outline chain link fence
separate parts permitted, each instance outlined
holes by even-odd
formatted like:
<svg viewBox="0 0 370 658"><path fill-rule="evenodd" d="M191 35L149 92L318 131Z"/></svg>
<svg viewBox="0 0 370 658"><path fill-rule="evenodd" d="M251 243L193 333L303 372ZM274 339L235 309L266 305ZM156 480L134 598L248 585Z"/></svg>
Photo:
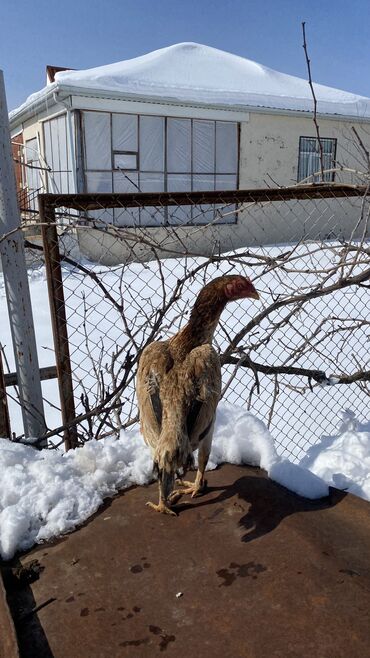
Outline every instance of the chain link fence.
<svg viewBox="0 0 370 658"><path fill-rule="evenodd" d="M237 192L158 195L89 195L70 197L47 196L43 212L45 245L49 245L50 275L55 280L58 255L52 241L64 239L62 274L66 322L76 416L87 417L78 424L78 441L118 431L136 421L134 382L138 356L150 340L169 337L185 322L198 290L214 276L235 271L251 276L261 294L261 304L241 303L227 306L214 339L223 363L224 400L247 407L267 423L280 450L297 459L322 434L334 434L342 410L347 408L364 420L368 404L369 289L366 285L369 265L368 230L369 201L366 188L323 187ZM53 294L60 312L60 289ZM352 383L345 383L355 376L360 378Z"/></svg>
<svg viewBox="0 0 370 658"><path fill-rule="evenodd" d="M153 340L167 338L184 325L199 289L219 274L240 273L251 277L260 294L260 302L245 300L227 305L213 341L223 364L223 400L247 408L269 426L279 453L298 461L321 436L336 434L341 415L346 410L361 420L367 420L369 404L370 272L369 220L370 200L367 186L335 185L311 185L277 189L192 193L41 195L39 199L43 246L28 241L27 248L45 258L52 315L62 414L59 428L51 428L50 435L64 437L67 447L115 433L138 422L134 387L137 362L144 347Z"/></svg>

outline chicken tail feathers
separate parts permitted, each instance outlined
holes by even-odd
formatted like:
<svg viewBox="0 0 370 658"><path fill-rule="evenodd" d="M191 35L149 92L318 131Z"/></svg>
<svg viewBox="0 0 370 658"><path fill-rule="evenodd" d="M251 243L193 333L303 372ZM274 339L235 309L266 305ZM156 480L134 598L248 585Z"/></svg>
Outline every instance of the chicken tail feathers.
<svg viewBox="0 0 370 658"><path fill-rule="evenodd" d="M194 461L193 452L187 435L184 431L180 436L175 433L171 432L162 431L154 454L154 459L153 472L158 475L161 472L174 473L181 469L186 471L194 466Z"/></svg>

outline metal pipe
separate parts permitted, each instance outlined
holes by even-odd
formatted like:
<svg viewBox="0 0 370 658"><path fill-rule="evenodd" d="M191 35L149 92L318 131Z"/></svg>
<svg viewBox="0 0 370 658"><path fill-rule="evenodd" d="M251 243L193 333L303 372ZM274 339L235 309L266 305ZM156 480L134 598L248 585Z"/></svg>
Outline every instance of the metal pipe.
<svg viewBox="0 0 370 658"><path fill-rule="evenodd" d="M20 225L20 215L17 199L15 174L12 157L9 125L3 73L0 69L0 250L15 360L25 436L40 437L46 430L37 352L30 295L24 249L24 241Z"/></svg>

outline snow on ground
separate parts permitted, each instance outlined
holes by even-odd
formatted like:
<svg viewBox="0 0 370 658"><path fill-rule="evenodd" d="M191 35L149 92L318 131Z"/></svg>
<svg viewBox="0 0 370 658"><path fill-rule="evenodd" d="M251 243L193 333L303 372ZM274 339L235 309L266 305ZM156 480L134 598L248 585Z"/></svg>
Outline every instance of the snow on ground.
<svg viewBox="0 0 370 658"><path fill-rule="evenodd" d="M71 531L97 511L104 499L131 485L143 485L152 481L152 460L150 451L137 430L122 431L119 439L111 438L88 442L80 449L66 453L59 451L38 451L31 447L6 440L0 440L0 468L2 475L0 482L0 554L3 559L10 559L17 550L26 550L36 543L49 540ZM271 479L301 496L316 500L329 494L328 484L370 500L370 423L361 426L350 413L346 413L337 436L325 437L312 448L299 465L277 455L273 439L263 422L242 408L221 401L218 409L216 426L208 470L212 470L222 463L248 464L264 468Z"/></svg>
<svg viewBox="0 0 370 658"><path fill-rule="evenodd" d="M370 421L360 424L351 411L345 411L342 416L343 420L336 436L322 436L320 441L309 449L306 455L300 462L302 467L308 469L324 480L330 485L366 499L370 501Z"/></svg>
<svg viewBox="0 0 370 658"><path fill-rule="evenodd" d="M72 530L96 512L104 499L133 484L144 485L152 480L152 462L150 450L146 447L138 430L121 432L120 439L110 438L86 443L82 448L66 453L55 451L38 451L31 447L6 440L0 441L0 468L2 475L0 483L0 553L3 559L10 559L16 551L30 548L33 544L54 538ZM219 407L215 434L209 464L209 470L224 462L262 466L275 481L308 498L318 498L328 495L328 488L324 481L306 469L278 457L272 437L262 422L244 410L222 402Z"/></svg>

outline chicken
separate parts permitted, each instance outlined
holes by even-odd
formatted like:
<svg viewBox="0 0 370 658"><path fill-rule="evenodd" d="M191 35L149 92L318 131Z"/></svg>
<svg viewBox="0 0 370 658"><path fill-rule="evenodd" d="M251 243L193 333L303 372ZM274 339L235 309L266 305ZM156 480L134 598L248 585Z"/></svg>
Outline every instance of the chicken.
<svg viewBox="0 0 370 658"><path fill-rule="evenodd" d="M212 339L221 314L227 302L247 297L259 299L259 295L248 278L240 275L226 275L214 279L201 290L196 300L188 322L176 335L165 341L152 342L144 349L139 362L136 386L141 429L145 441L152 451L155 471L159 482L159 504L146 503L158 512L177 515L171 506L184 494L198 495L204 488L204 475L210 452L217 406L221 390L221 367L218 355L212 346ZM193 465L193 452L198 448L198 469L194 483L181 481L182 488L175 490L175 474L184 473Z"/></svg>

